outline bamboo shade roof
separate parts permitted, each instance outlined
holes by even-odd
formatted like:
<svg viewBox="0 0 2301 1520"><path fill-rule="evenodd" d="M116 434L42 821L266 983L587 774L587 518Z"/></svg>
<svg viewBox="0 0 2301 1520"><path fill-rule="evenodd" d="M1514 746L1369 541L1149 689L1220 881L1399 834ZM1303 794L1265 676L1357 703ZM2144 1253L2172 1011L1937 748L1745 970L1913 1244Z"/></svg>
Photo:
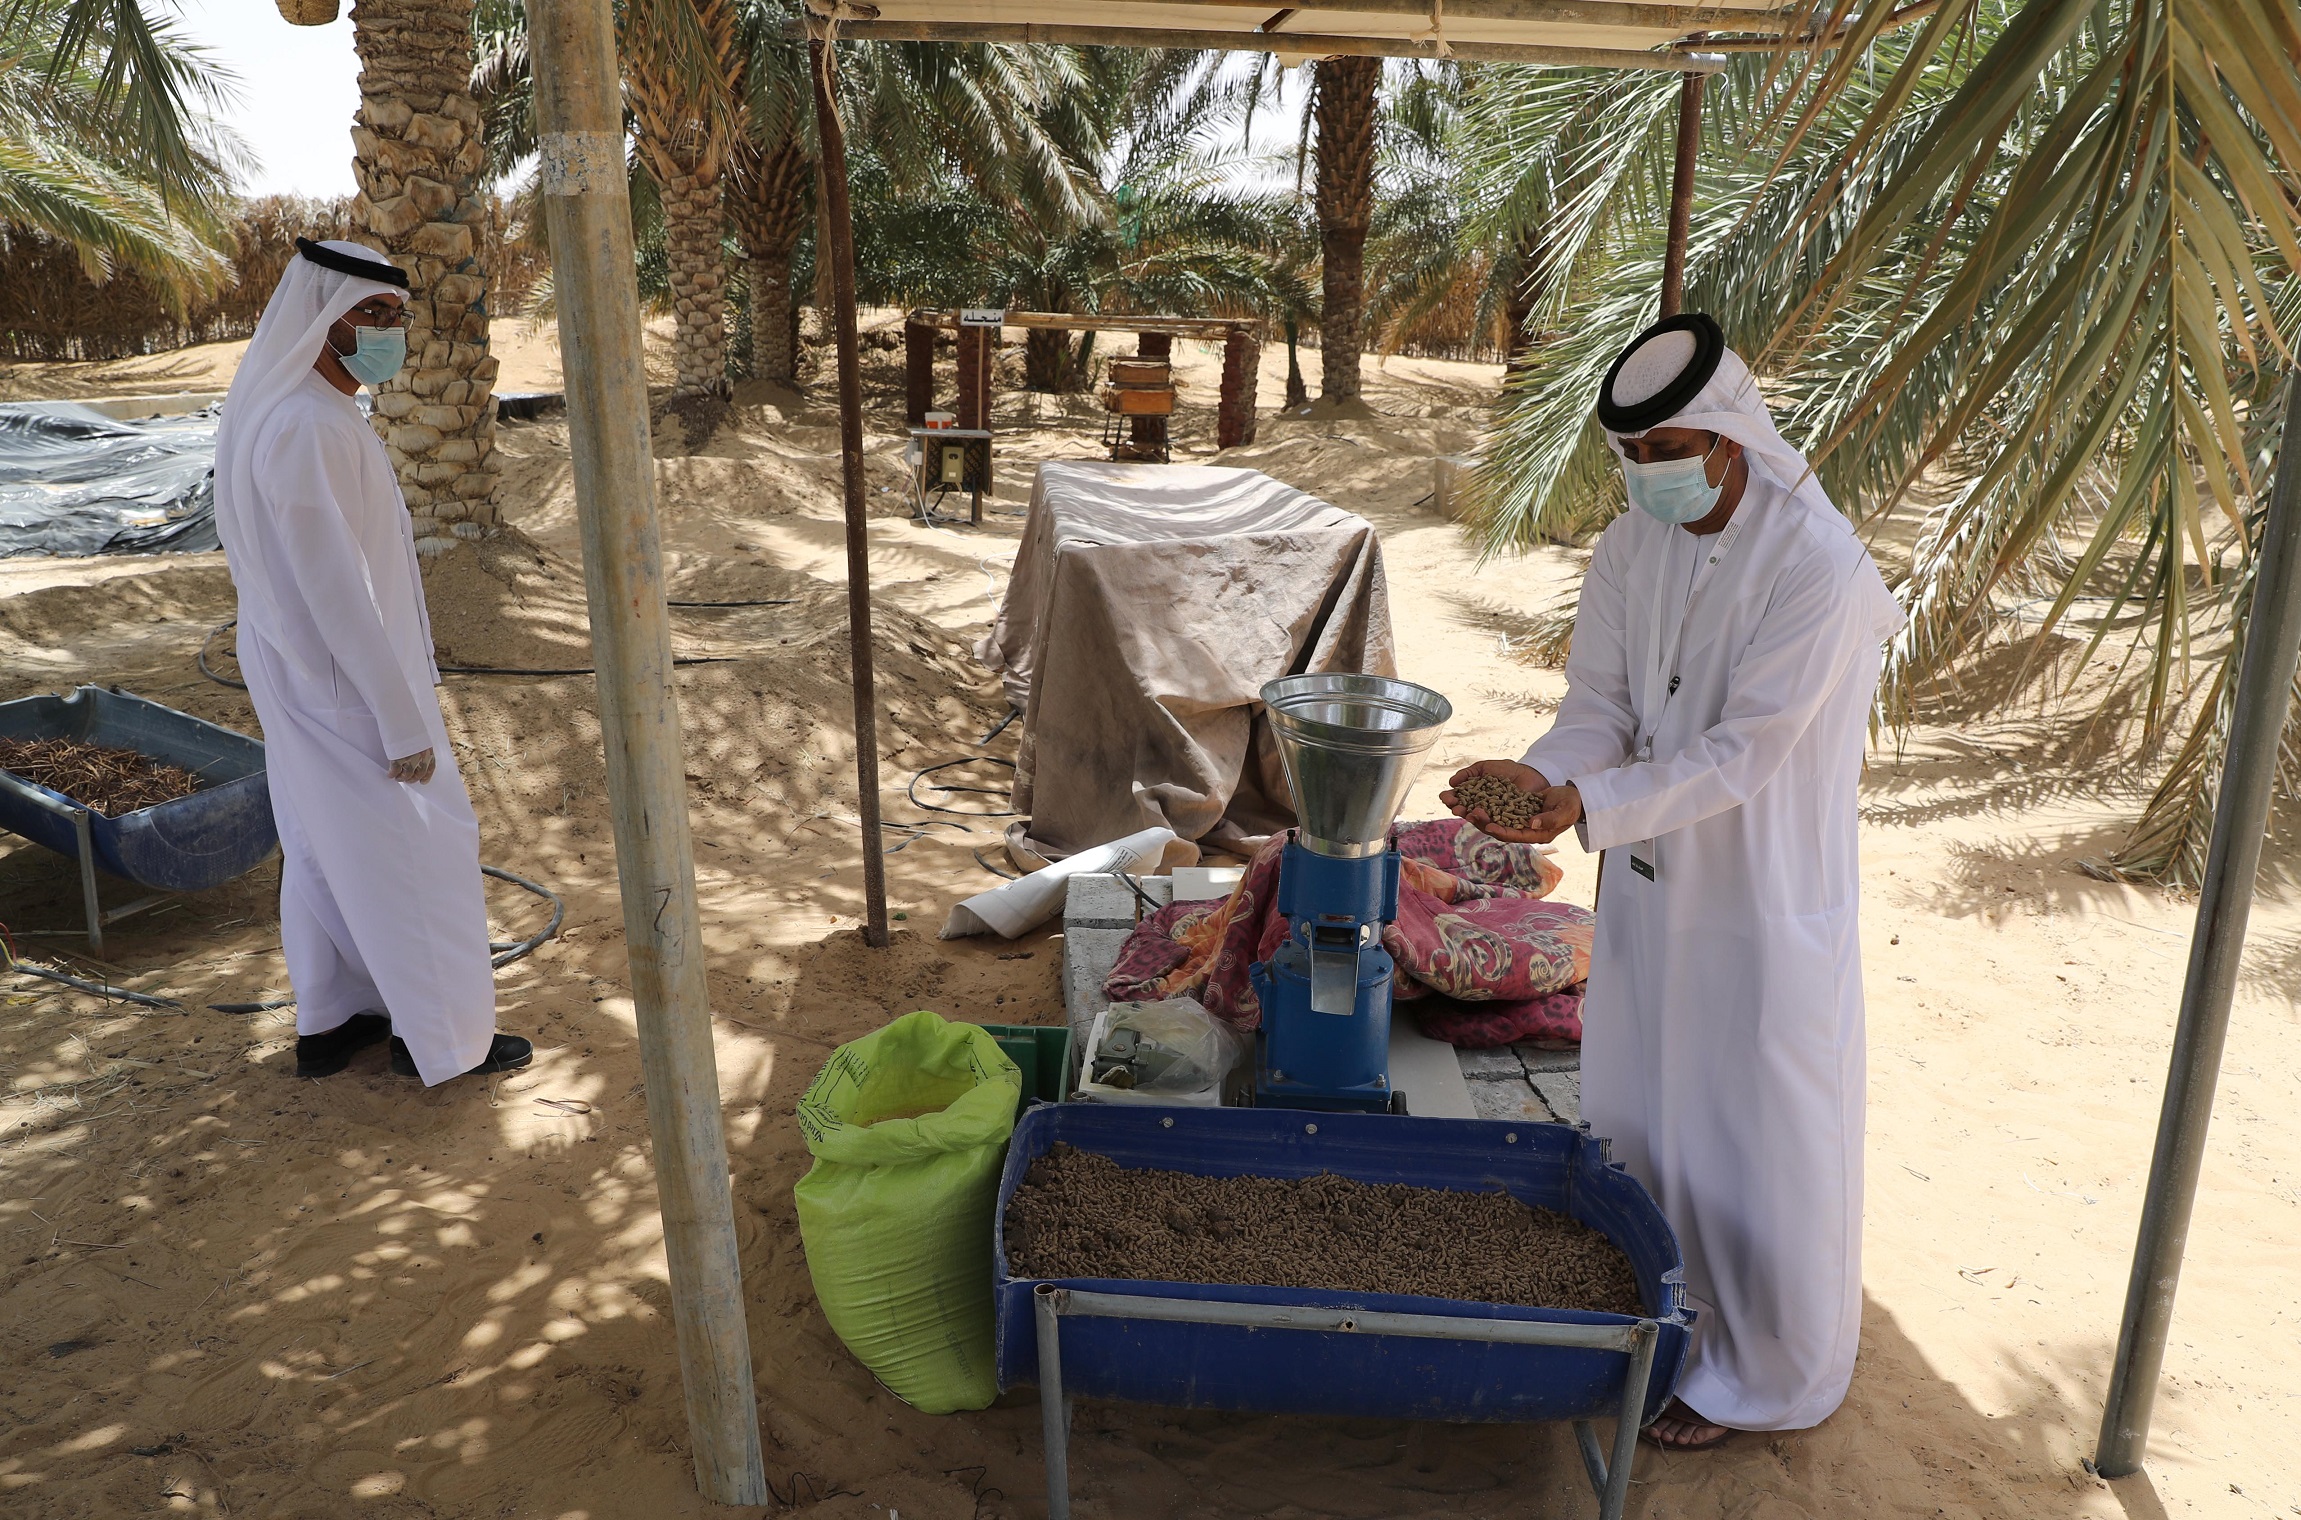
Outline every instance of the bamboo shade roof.
<svg viewBox="0 0 2301 1520"><path fill-rule="evenodd" d="M869 0L836 0L836 33L854 39L1048 43L1263 51L1298 58L1354 54L1437 58L1444 51L1464 59L1714 73L1723 59L1705 52L1700 40L1713 34L1773 38L1788 30L1801 8L1778 0L1723 0L1707 4L1646 3L1642 0L1329 0L1304 8L1283 8L1265 0ZM833 0L810 0L817 13L832 10Z"/></svg>

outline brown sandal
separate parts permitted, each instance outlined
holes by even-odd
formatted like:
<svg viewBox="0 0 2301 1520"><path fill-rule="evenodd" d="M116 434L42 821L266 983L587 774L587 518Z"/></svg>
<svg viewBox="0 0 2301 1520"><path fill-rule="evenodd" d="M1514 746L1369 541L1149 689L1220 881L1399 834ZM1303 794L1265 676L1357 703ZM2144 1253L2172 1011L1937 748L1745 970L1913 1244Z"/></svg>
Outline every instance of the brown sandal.
<svg viewBox="0 0 2301 1520"><path fill-rule="evenodd" d="M1725 1444L1737 1432L1732 1428L1719 1425L1699 1415L1674 1397L1667 1406L1640 1433L1641 1438L1665 1452L1684 1453L1706 1451ZM1665 1421L1698 1426L1713 1430L1716 1434L1689 1441L1666 1440L1657 1433L1655 1427Z"/></svg>

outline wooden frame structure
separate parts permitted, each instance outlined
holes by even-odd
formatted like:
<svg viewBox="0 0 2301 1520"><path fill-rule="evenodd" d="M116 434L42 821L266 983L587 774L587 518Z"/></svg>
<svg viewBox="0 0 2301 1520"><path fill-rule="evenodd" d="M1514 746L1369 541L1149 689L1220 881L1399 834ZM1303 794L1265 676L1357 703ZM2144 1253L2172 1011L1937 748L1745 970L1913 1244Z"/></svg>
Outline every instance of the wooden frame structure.
<svg viewBox="0 0 2301 1520"><path fill-rule="evenodd" d="M998 328L966 324L959 311L922 308L907 313L905 321L906 423L919 428L935 405L933 359L943 333L956 333L957 396L953 411L960 429L988 429L995 392L995 334L1006 326L1029 331L1128 332L1136 333L1138 356L1167 359L1173 338L1218 339L1224 344L1223 376L1218 404L1217 443L1221 449L1248 444L1256 437L1255 397L1260 365L1261 323L1249 318L1199 318L1156 315L1003 312ZM1167 419L1147 416L1131 419L1133 442L1138 448L1165 450Z"/></svg>

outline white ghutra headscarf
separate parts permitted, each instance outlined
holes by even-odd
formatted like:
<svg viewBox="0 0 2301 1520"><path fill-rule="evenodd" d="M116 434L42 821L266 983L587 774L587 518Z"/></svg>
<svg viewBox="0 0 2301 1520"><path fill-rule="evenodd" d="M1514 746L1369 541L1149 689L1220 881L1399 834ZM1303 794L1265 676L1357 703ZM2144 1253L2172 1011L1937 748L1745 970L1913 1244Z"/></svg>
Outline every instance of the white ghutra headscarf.
<svg viewBox="0 0 2301 1520"><path fill-rule="evenodd" d="M1828 513L1837 510L1820 486L1806 457L1780 435L1746 361L1725 345L1712 318L1690 315L1655 323L1626 348L1607 377L1599 409L1609 447L1622 458L1621 440L1660 426L1712 432L1741 444L1749 458L1788 493Z"/></svg>
<svg viewBox="0 0 2301 1520"><path fill-rule="evenodd" d="M234 374L218 425L216 463L216 519L220 538L233 565L243 624L259 634L277 630L265 589L275 584L269 563L272 535L259 530L255 448L270 414L312 373L329 328L357 305L378 295L406 296L406 275L368 247L337 239L308 245L299 240L300 255L291 259ZM350 272L361 265L376 270L375 277Z"/></svg>

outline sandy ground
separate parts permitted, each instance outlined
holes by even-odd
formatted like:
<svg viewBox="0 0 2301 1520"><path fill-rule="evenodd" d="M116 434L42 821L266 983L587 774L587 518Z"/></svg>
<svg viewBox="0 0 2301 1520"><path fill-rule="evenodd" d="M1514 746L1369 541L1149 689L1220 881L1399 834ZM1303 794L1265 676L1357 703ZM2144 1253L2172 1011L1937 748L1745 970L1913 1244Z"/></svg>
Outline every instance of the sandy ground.
<svg viewBox="0 0 2301 1520"><path fill-rule="evenodd" d="M442 697L493 861L565 893L566 932L499 978L502 1026L537 1038L532 1070L424 1091L385 1073L380 1049L322 1085L291 1079L293 1016L209 1010L284 992L271 869L114 929L103 965L72 954L76 879L58 858L0 842L0 917L41 953L184 999L187 1012L135 1011L13 980L0 994L0 1512L26 1519L92 1515L680 1517L715 1514L691 1484L589 680L452 679ZM2301 914L2291 842L2272 843L2146 1475L2107 1485L2086 1474L2144 1180L2192 909L2162 893L2093 882L2074 863L2113 846L2154 774L2125 772L1990 668L1869 769L1864 831L1872 1079L1864 1350L1848 1405L1824 1426L1687 1457L1641 1452L1631 1513L1648 1518L2301 1516L2292 1284L2301 1278ZM1057 1022L1061 940L936 943L947 905L990 882L971 857L998 825L933 830L888 859L898 940L875 954L854 933L861 884L844 659L835 437L828 414L789 399L747 407L712 447L658 465L675 595L796 598L792 606L676 614L682 652L738 656L679 675L725 1105L766 1444L776 1491L811 1516L892 1519L1042 1514L1036 1398L1025 1391L980 1414L931 1419L893 1401L843 1351L812 1304L789 1192L807 1162L790 1106L831 1047L915 1006L996 1022ZM1223 462L1256 466L1364 513L1383 529L1403 673L1447 690L1460 714L1408 809L1426 816L1452 762L1518 750L1545 723L1563 683L1509 650L1579 572L1569 551L1485 564L1424 507L1429 458L1470 444L1493 370L1400 361L1374 377L1369 418L1276 422ZM1289 1420L1083 1405L1071 1451L1082 1516L1564 1517L1592 1510L1564 1430ZM902 515L889 360L873 367L873 559L889 817L924 822L902 783L930 761L976 754L1000 702L964 651L1004 583L1033 459L1091 454L1097 416L1075 401L1006 396L997 509L983 529L928 528ZM0 582L0 699L102 680L247 728L245 698L198 676L193 654L233 607L222 565L211 557L10 567ZM581 665L585 636L562 422L505 427L513 536L432 567L430 597L447 662ZM1184 457L1210 452L1212 356L1185 352ZM193 373L143 362L79 385L133 394ZM540 922L534 900L490 884L499 936ZM1589 901L1590 863L1569 847L1565 896ZM1265 404L1279 400L1283 352L1266 355ZM221 379L217 355L165 356Z"/></svg>

